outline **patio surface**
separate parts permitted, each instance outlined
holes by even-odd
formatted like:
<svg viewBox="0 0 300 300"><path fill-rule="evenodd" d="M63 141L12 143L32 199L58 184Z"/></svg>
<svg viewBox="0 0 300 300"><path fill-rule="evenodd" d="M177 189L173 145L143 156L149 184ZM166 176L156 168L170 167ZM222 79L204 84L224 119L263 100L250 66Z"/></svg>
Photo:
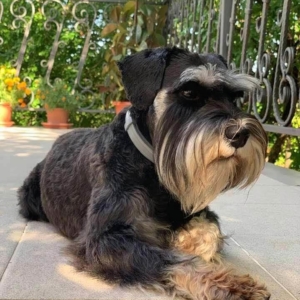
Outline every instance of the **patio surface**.
<svg viewBox="0 0 300 300"><path fill-rule="evenodd" d="M26 222L18 215L16 191L35 164L41 160L50 148L55 138L66 131L62 130L48 130L40 128L16 128L0 129L0 299L86 299L143 300L152 299L159 300L168 298L152 293L135 290L127 290L105 284L84 274L76 273L62 251L69 241L60 236L51 225L37 222ZM224 232L231 235L227 242L224 253L225 261L239 270L265 282L271 291L273 300L283 300L300 299L300 173L280 168L268 164L257 183L250 189L243 191L232 191L219 197L211 206L220 216Z"/></svg>

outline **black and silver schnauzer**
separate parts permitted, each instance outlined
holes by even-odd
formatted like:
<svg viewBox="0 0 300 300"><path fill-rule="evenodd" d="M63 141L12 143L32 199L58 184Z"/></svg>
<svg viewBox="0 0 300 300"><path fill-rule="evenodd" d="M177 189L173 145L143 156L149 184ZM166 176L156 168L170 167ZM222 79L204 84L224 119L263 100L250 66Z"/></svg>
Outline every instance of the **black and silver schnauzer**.
<svg viewBox="0 0 300 300"><path fill-rule="evenodd" d="M73 240L70 250L77 268L97 276L109 282L125 285L136 285L146 288L161 289L176 296L196 300L228 300L241 299L256 300L269 299L270 295L265 286L257 282L248 275L238 275L218 263L219 253L222 247L224 238L221 232L217 215L208 208L209 203L221 193L233 188L250 186L257 178L264 167L267 143L267 137L260 123L253 117L237 108L236 101L246 93L250 93L258 87L256 79L246 74L239 74L228 69L225 60L217 54L196 54L175 47L145 50L125 58L119 65L127 95L133 106L123 111L109 124L97 129L78 129L59 137L44 160L35 167L19 190L20 213L29 220L49 221L64 235Z"/></svg>

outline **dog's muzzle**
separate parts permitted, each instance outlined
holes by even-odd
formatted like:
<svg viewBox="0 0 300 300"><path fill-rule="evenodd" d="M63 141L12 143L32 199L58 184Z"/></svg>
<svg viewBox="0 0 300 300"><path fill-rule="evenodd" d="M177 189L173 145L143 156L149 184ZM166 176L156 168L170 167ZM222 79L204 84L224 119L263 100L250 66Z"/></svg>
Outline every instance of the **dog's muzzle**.
<svg viewBox="0 0 300 300"><path fill-rule="evenodd" d="M231 146L237 149L240 148L244 147L250 135L250 131L248 129L244 128L239 128L239 127L235 125L230 125L232 126L227 127L225 131L225 136L228 140Z"/></svg>

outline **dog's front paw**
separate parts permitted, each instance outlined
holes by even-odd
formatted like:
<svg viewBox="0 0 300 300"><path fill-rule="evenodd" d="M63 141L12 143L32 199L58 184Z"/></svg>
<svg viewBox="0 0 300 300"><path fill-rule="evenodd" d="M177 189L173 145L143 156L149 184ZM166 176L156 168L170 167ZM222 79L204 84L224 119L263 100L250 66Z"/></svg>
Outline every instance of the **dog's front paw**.
<svg viewBox="0 0 300 300"><path fill-rule="evenodd" d="M256 281L248 275L237 275L225 268L211 264L195 263L197 264L181 265L175 266L172 271L171 281L177 295L187 299L198 300L266 300L270 299L270 294L267 289L266 286Z"/></svg>
<svg viewBox="0 0 300 300"><path fill-rule="evenodd" d="M200 256L204 261L208 262L213 261L217 262L221 260L221 257L219 253L223 247L224 237L221 233L219 228L216 223L211 222L203 217L195 217L183 228L178 231L177 234L175 244L175 248L185 253Z"/></svg>
<svg viewBox="0 0 300 300"><path fill-rule="evenodd" d="M231 272L224 273L224 272L210 274L213 276L206 281L210 284L211 299L215 299L242 300L269 300L271 295L268 291L265 285L257 282L251 277L248 275L241 276L232 274ZM224 296L219 296L221 294Z"/></svg>

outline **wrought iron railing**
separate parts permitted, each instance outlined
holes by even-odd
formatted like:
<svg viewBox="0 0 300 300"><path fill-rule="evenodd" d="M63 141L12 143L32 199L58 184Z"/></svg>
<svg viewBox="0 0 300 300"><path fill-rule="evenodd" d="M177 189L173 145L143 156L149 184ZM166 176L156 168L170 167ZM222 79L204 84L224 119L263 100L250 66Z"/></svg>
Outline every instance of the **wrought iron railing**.
<svg viewBox="0 0 300 300"><path fill-rule="evenodd" d="M101 31L110 20L108 14L113 5L124 4L128 0L0 0L0 64L10 62L16 69L16 76L26 80L30 86L35 76L40 75L45 78L50 86L57 79L65 79L68 72L68 81L73 82L73 88L85 95L90 99L84 106L80 105L80 110L92 112L106 111L99 108L99 102L104 104L106 95L99 92L99 86L103 84L104 78L101 78L101 70L104 65L103 49L108 48L110 44L108 40L101 37ZM69 39L69 45L64 38L65 31L73 32L77 43L75 47ZM41 35L45 38L44 49L38 49L32 46ZM145 0L144 3L150 5L162 5L166 0ZM33 68L39 69L33 75L24 74L24 69ZM33 108L34 93L32 99L28 104L28 110L44 110ZM55 63L60 60L60 66L64 65L61 60L64 60L65 69L58 70ZM5 30L9 30L12 35L3 34ZM64 51L68 53L68 57L61 57ZM95 104L95 99L99 100L102 99ZM98 72L93 70L98 67ZM13 39L13 47L11 41Z"/></svg>
<svg viewBox="0 0 300 300"><path fill-rule="evenodd" d="M225 56L231 68L235 68L242 72L250 73L259 78L262 89L240 101L240 105L250 112L253 112L264 125L265 129L272 132L300 136L299 89L299 76L300 62L299 58L300 30L298 23L300 16L300 7L297 0L157 0L147 0L149 4L169 3L168 16L165 32L169 45L177 45L198 52L218 52ZM105 25L106 11L110 6L126 2L126 0L79 0L75 1L55 0L0 0L0 56L6 55L7 60L15 65L18 75L25 77L23 73L24 65L27 65L28 57L34 57L35 68L41 70L50 84L59 75L68 71L75 88L83 93L98 96L101 77L97 75L101 70L101 49L107 46L99 34ZM66 31L74 32L79 42L76 49L64 40L63 36ZM45 47L38 54L35 47L31 47L37 35L45 37ZM61 57L63 50L70 55L65 59L66 70L56 70L56 63ZM10 30L12 39L16 40L11 49L7 48L8 40L4 38L3 30ZM37 32L37 11L43 19L42 26ZM94 108L92 101L80 109L86 110ZM96 68L100 69L98 73L94 71L91 79L91 71ZM34 78L26 74L28 82Z"/></svg>
<svg viewBox="0 0 300 300"><path fill-rule="evenodd" d="M299 58L300 28L299 24L300 12L298 0L219 0L170 0L169 4L167 29L169 45L175 45L188 48L192 51L200 52L218 52L226 58L231 68L237 69L241 72L250 73L256 76L260 81L262 89L242 100L240 104L247 110L254 113L259 120L263 123L266 130L272 132L300 136L299 87L299 75L300 62Z"/></svg>
<svg viewBox="0 0 300 300"><path fill-rule="evenodd" d="M33 75L42 75L47 81L50 86L54 80L59 79L59 70L55 70L55 62L61 59L60 55L66 48L71 47L64 40L62 36L63 32L68 31L76 33L74 38L78 38L77 48L69 50L69 57L65 58L65 67L70 70L70 76L73 82L73 90L75 88L84 94L93 96L98 93L97 86L98 82L89 77L89 69L93 64L97 67L96 58L101 46L100 28L95 33L95 27L105 23L105 10L109 6L121 1L89 1L85 0L75 1L51 0L36 1L30 0L0 0L0 57L2 63L5 56L5 63L10 62L16 69L16 76L20 76L27 81L29 86L34 78L29 75L25 76L22 68L25 66L32 69L34 66L28 65L28 61L34 62L27 57L35 57L35 68L39 70ZM40 53L36 53L36 47L31 47L42 35L45 40L44 49L39 49ZM3 38L4 30L10 30L13 35ZM15 44L13 48L8 48L8 42L15 38ZM93 101L85 108L87 109L93 106ZM33 101L28 104L29 110ZM92 56L95 60L90 60ZM38 30L36 26L40 26Z"/></svg>

